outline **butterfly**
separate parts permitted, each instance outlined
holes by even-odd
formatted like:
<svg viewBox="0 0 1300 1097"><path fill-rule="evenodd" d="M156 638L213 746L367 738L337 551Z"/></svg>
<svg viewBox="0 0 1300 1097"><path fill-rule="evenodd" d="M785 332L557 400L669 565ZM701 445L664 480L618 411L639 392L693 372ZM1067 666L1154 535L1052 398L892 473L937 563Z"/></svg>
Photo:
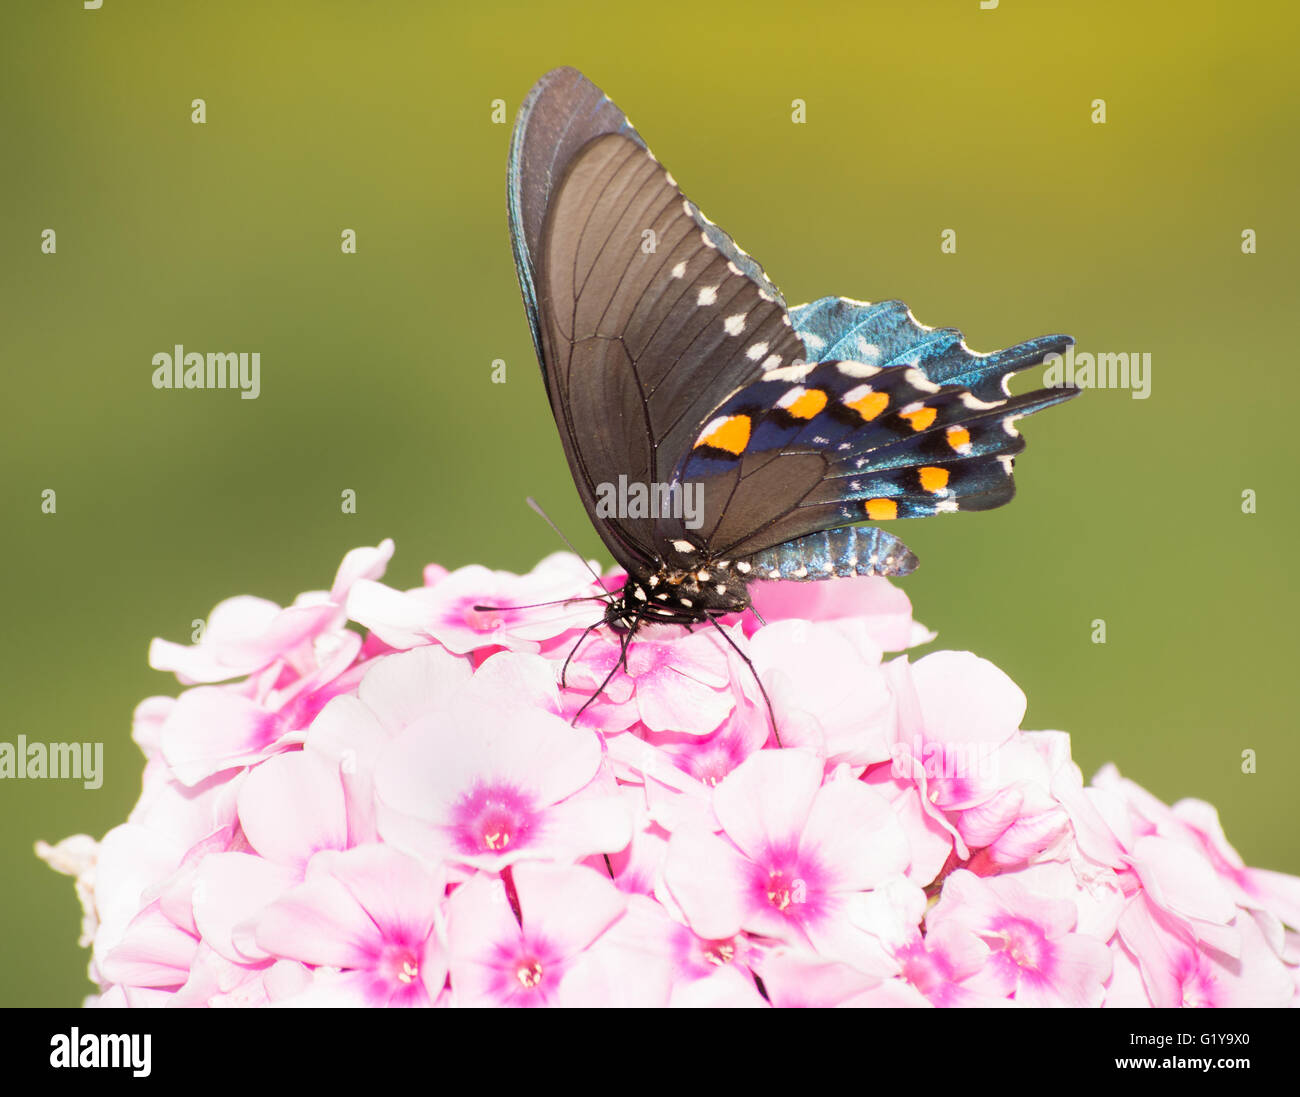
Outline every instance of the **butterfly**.
<svg viewBox="0 0 1300 1097"><path fill-rule="evenodd" d="M600 536L628 577L620 593L611 597L604 621L629 635L642 621L692 625L748 609L753 580L821 580L839 576L905 575L917 566L916 556L892 532L858 524L1001 506L1013 497L1013 458L1025 446L1014 421L1077 394L1070 387L1009 396L1008 378L1074 342L1066 335L1044 336L986 356L971 352L956 329L925 327L898 301L871 303L830 296L791 309L762 268L685 196L618 107L578 70L561 67L543 76L521 104L507 166L509 222L517 273L546 389L577 490Z"/></svg>

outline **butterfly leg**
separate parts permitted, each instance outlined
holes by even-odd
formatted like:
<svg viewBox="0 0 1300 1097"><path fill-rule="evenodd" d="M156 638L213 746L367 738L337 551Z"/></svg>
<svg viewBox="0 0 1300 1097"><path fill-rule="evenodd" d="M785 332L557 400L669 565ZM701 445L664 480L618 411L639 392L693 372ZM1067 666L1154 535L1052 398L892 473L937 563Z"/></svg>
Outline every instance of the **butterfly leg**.
<svg viewBox="0 0 1300 1097"><path fill-rule="evenodd" d="M747 665L764 699L771 722L776 743L779 748L783 746L780 736L774 709L769 696L756 670L752 661L718 623L714 617L710 616L706 619L715 627L725 640Z"/></svg>
<svg viewBox="0 0 1300 1097"><path fill-rule="evenodd" d="M618 671L625 668L628 647L635 632L639 618L637 618L633 625L627 632L623 634L619 658L599 686L575 713L571 721L571 726L576 726L578 720L582 714L601 694Z"/></svg>
<svg viewBox="0 0 1300 1097"><path fill-rule="evenodd" d="M563 665L560 677L560 685L562 689L567 688L567 671L573 658L589 634L602 624L603 620L595 623L587 627L568 655Z"/></svg>

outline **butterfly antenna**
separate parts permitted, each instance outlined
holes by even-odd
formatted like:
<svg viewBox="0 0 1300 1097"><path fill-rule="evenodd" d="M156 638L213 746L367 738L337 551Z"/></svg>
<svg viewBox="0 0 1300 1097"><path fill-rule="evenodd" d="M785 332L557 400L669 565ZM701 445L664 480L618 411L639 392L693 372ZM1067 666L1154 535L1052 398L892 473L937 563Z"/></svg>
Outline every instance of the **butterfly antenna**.
<svg viewBox="0 0 1300 1097"><path fill-rule="evenodd" d="M477 612L491 612L537 608L541 608L559 605L565 605L576 602L596 600L597 601L605 601L605 595L592 595L588 596L577 596L538 603L509 606L493 606L476 604L472 608Z"/></svg>
<svg viewBox="0 0 1300 1097"><path fill-rule="evenodd" d="M560 685L562 689L567 688L567 671L573 658L589 634L596 629L603 623L603 619L586 628L567 656L562 668L560 679Z"/></svg>
<svg viewBox="0 0 1300 1097"><path fill-rule="evenodd" d="M751 660L712 616L706 619L716 628L723 638L748 666L765 702L772 725L777 747L783 746L780 736L774 709L769 696Z"/></svg>
<svg viewBox="0 0 1300 1097"><path fill-rule="evenodd" d="M639 615L622 639L619 658L594 692L575 713L571 721L571 726L576 726L578 720L583 713L603 692L618 671L626 667L626 659L628 647L639 623Z"/></svg>
<svg viewBox="0 0 1300 1097"><path fill-rule="evenodd" d="M536 501L530 495L526 500L527 505L544 520L568 548L581 559L591 573L597 585L601 585L602 579L598 572L593 568L588 560L577 549L569 539L549 517ZM605 595L612 600L614 595L607 591Z"/></svg>

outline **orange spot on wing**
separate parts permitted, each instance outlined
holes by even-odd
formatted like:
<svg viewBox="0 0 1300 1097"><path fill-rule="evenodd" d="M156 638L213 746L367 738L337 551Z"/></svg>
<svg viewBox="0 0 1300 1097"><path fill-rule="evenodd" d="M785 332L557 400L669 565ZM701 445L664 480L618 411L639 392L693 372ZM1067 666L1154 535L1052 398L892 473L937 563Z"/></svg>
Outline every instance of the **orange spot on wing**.
<svg viewBox="0 0 1300 1097"><path fill-rule="evenodd" d="M864 505L867 518L874 521L889 520L897 517L898 507L896 502L892 499L878 498L867 500Z"/></svg>
<svg viewBox="0 0 1300 1097"><path fill-rule="evenodd" d="M902 417L909 421L914 431L923 431L933 424L937 416L937 411L930 407L923 407L914 411L902 413Z"/></svg>
<svg viewBox="0 0 1300 1097"><path fill-rule="evenodd" d="M697 447L707 445L738 455L743 452L749 440L751 431L751 421L748 415L733 415L715 421L709 425L696 443Z"/></svg>
<svg viewBox="0 0 1300 1097"><path fill-rule="evenodd" d="M826 393L818 389L809 389L792 402L785 406L784 410L793 417L800 419L811 419L822 411L828 402Z"/></svg>
<svg viewBox="0 0 1300 1097"><path fill-rule="evenodd" d="M959 451L964 447L970 445L970 433L965 427L950 427L947 432L947 440L952 449Z"/></svg>
<svg viewBox="0 0 1300 1097"><path fill-rule="evenodd" d="M920 482L923 489L929 492L936 493L945 489L949 480L949 471L943 468L929 466L920 468L919 472Z"/></svg>
<svg viewBox="0 0 1300 1097"><path fill-rule="evenodd" d="M870 392L860 398L845 405L854 410L864 421L870 421L877 417L888 406L889 398L887 394L879 392Z"/></svg>

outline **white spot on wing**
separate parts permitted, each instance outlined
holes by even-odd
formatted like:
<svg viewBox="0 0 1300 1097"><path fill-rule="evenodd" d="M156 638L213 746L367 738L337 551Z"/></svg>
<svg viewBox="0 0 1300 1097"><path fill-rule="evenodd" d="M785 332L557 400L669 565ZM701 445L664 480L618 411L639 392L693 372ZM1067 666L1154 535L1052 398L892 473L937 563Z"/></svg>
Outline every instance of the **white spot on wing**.
<svg viewBox="0 0 1300 1097"><path fill-rule="evenodd" d="M847 377L860 378L870 377L880 372L880 367L855 361L842 361L836 364L838 371Z"/></svg>
<svg viewBox="0 0 1300 1097"><path fill-rule="evenodd" d="M739 313L726 318L724 325L724 329L729 336L738 336L743 332L746 316L746 314Z"/></svg>
<svg viewBox="0 0 1300 1097"><path fill-rule="evenodd" d="M686 269L686 261L680 261L672 268L671 277L678 280L684 276Z"/></svg>
<svg viewBox="0 0 1300 1097"><path fill-rule="evenodd" d="M910 368L905 370L904 377L908 384L920 391L931 393L938 392L941 386L932 382L917 368Z"/></svg>
<svg viewBox="0 0 1300 1097"><path fill-rule="evenodd" d="M762 380L769 381L800 381L807 377L816 367L816 363L803 363L795 362L788 366L771 370L763 375Z"/></svg>
<svg viewBox="0 0 1300 1097"><path fill-rule="evenodd" d="M713 305L717 299L717 286L701 288L698 294L697 303L700 306L706 306Z"/></svg>
<svg viewBox="0 0 1300 1097"><path fill-rule="evenodd" d="M856 339L856 344L858 352L861 356L863 361L867 363L876 363L880 360L882 353L878 345L871 343L864 337L859 335Z"/></svg>
<svg viewBox="0 0 1300 1097"><path fill-rule="evenodd" d="M758 342L750 346L746 351L746 357L753 361L757 361L767 354L769 344L766 342Z"/></svg>

